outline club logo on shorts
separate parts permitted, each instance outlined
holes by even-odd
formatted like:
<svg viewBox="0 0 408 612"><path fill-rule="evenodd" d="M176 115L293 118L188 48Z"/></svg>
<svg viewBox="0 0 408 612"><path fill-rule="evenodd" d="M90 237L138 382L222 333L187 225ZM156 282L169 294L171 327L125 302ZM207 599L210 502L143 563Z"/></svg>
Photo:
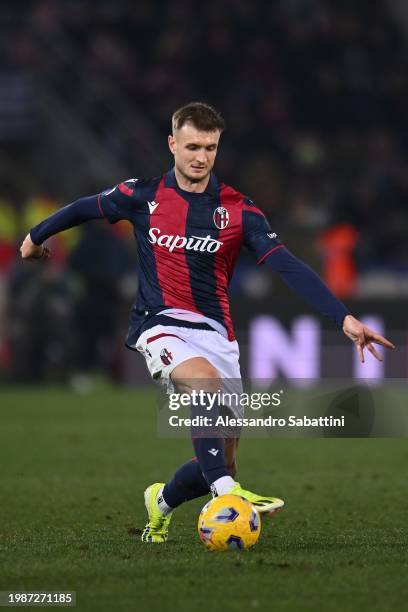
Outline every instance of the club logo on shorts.
<svg viewBox="0 0 408 612"><path fill-rule="evenodd" d="M219 229L223 229L227 227L229 223L229 214L227 209L223 207L220 207L216 208L213 215L213 219L215 226Z"/></svg>
<svg viewBox="0 0 408 612"><path fill-rule="evenodd" d="M172 353L170 352L165 348L161 350L160 355L161 361L162 361L164 365L170 365L171 362L173 358Z"/></svg>

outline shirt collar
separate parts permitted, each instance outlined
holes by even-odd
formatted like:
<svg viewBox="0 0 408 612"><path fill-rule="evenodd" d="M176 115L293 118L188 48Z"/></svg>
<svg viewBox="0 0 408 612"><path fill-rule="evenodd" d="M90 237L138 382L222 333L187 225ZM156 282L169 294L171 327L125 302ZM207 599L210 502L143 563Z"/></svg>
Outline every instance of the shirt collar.
<svg viewBox="0 0 408 612"><path fill-rule="evenodd" d="M204 193L207 193L215 197L218 193L219 187L219 183L217 178L213 172L211 172L209 181ZM176 180L175 173L175 169L173 168L167 172L164 176L164 183L166 187L175 188L179 188Z"/></svg>

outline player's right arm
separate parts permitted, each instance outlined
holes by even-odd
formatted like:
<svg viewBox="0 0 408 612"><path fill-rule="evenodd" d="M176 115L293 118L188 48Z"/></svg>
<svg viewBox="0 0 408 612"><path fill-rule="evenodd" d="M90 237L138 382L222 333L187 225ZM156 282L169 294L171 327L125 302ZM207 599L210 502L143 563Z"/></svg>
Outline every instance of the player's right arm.
<svg viewBox="0 0 408 612"><path fill-rule="evenodd" d="M98 195L81 198L57 211L29 231L20 248L21 256L24 259L35 259L48 258L50 255L50 249L44 245L45 240L51 236L89 220L95 219L99 219L103 217L100 207Z"/></svg>
<svg viewBox="0 0 408 612"><path fill-rule="evenodd" d="M131 179L122 183L111 189L105 191L100 194L81 198L57 211L29 231L20 248L22 259L41 259L50 257L50 249L43 243L51 236L90 220L106 218L111 224L123 219L131 220L131 204L135 196L135 180Z"/></svg>

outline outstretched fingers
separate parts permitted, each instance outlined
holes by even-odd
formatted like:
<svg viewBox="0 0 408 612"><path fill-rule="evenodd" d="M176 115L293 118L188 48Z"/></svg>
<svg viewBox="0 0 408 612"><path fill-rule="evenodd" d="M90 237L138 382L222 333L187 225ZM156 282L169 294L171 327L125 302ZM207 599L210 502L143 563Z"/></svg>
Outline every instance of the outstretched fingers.
<svg viewBox="0 0 408 612"><path fill-rule="evenodd" d="M360 360L364 363L364 356L362 356L363 348L366 347L371 354L379 361L383 361L383 357L375 347L374 348L373 342L380 345L390 349L394 349L395 345L384 337L369 329L365 329L365 338L363 342L359 341L361 352L359 350Z"/></svg>
<svg viewBox="0 0 408 612"><path fill-rule="evenodd" d="M367 343L366 346L368 350L377 360L382 361L383 361L383 357L381 355L371 343Z"/></svg>
<svg viewBox="0 0 408 612"><path fill-rule="evenodd" d="M363 363L365 362L364 352L364 348L365 344L364 345L364 340L357 340L355 344L356 344L356 346L360 361Z"/></svg>
<svg viewBox="0 0 408 612"><path fill-rule="evenodd" d="M378 344L388 349L395 349L395 345L383 336L375 332L350 315L345 318L343 325L343 330L347 337L351 339L354 343L361 363L365 362L364 348L366 348L378 361L383 361L383 358L379 351L373 346L374 343Z"/></svg>
<svg viewBox="0 0 408 612"><path fill-rule="evenodd" d="M368 330L368 334L370 341L374 342L383 346L390 349L394 349L395 345L391 342L379 334L375 333L370 330Z"/></svg>

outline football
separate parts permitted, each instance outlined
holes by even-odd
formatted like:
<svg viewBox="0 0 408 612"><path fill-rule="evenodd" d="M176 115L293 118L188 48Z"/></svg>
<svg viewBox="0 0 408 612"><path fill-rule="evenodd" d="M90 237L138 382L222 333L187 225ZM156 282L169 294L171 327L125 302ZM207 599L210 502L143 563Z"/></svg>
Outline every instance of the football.
<svg viewBox="0 0 408 612"><path fill-rule="evenodd" d="M201 511L198 521L198 530L199 536L206 548L213 551L242 550L252 548L259 538L261 527L260 517L257 510L245 499L239 496L227 494L213 499L206 504Z"/></svg>

